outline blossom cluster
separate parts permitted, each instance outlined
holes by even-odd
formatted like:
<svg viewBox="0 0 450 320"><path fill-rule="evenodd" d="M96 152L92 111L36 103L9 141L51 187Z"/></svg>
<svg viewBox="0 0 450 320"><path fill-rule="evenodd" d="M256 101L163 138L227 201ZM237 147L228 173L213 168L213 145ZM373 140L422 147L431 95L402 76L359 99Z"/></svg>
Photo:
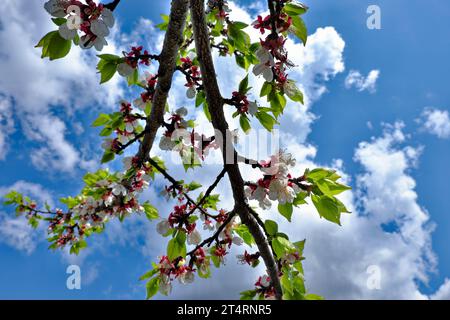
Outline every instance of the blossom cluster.
<svg viewBox="0 0 450 320"><path fill-rule="evenodd" d="M141 81L140 85L145 89L145 91L141 93L139 98L138 98L133 101L133 105L141 110L146 110L148 106L150 106L153 100L154 95L158 77L159 76L151 74L148 72L144 72L144 79Z"/></svg>
<svg viewBox="0 0 450 320"><path fill-rule="evenodd" d="M59 33L61 37L67 40L72 40L78 37L78 31L81 31L82 35L80 38L80 48L87 49L93 47L100 51L108 44L105 38L110 34L110 29L115 25L115 20L112 11L107 8L102 4L97 4L92 0L86 0L86 4L77 0L48 0L44 6L48 13L54 17L59 18L67 18L67 21L63 23L59 26Z"/></svg>
<svg viewBox="0 0 450 320"><path fill-rule="evenodd" d="M253 116L258 112L259 107L256 101L249 101L247 95L244 94L236 91L232 93L232 97L231 102L235 105L237 109L240 114L249 114Z"/></svg>
<svg viewBox="0 0 450 320"><path fill-rule="evenodd" d="M187 87L187 91L186 94L187 98L191 99L195 98L197 94L197 90L202 87L201 83L200 70L198 66L193 63L193 56L188 56L181 58L182 65L181 63L180 69L186 77L186 82L185 87Z"/></svg>
<svg viewBox="0 0 450 320"><path fill-rule="evenodd" d="M251 200L258 200L260 208L267 209L271 208L271 201L278 201L280 204L293 203L298 193L302 192L302 188L292 178L289 170L295 166L296 162L292 155L281 150L279 153L271 157L270 161L262 161L260 164L260 169L264 175L264 176L255 183L248 183L245 191L247 196Z"/></svg>
<svg viewBox="0 0 450 320"><path fill-rule="evenodd" d="M117 137L113 139L109 138L105 139L102 145L102 148L107 151L111 151L114 153L120 152L122 147L126 145L132 141L136 138L137 130L140 126L137 114L132 113L133 109L130 103L126 101L122 101L120 104L121 106L120 111L122 114L123 125L117 127L115 130Z"/></svg>
<svg viewBox="0 0 450 320"><path fill-rule="evenodd" d="M124 52L124 62L118 65L117 71L121 76L126 77L131 76L140 63L142 65L148 66L150 65L152 56L150 54L147 50L144 50L142 46L137 47L132 47L129 52Z"/></svg>
<svg viewBox="0 0 450 320"><path fill-rule="evenodd" d="M256 288L256 292L263 296L267 300L274 300L275 298L275 290L268 275L262 275L264 276L258 278L257 282L255 284Z"/></svg>
<svg viewBox="0 0 450 320"><path fill-rule="evenodd" d="M194 280L194 270L191 266L186 266L186 261L183 259L176 259L172 261L166 256L162 256L157 267L159 274L159 290L162 294L167 295L171 293L172 287L172 282L174 278L179 279L180 283L185 284L192 283Z"/></svg>
<svg viewBox="0 0 450 320"><path fill-rule="evenodd" d="M191 131L187 131L189 127L192 126L192 122L186 120L188 113L188 109L181 107L171 114L169 120L170 122L165 124L166 130L162 136L159 145L160 149L166 151L175 151L179 153L182 158L187 161L186 164L195 163L199 163L200 159L204 160L210 150L219 148L219 145L215 142L213 138L208 138L192 129Z"/></svg>
<svg viewBox="0 0 450 320"><path fill-rule="evenodd" d="M285 48L286 38L281 33L288 31L292 25L292 18L282 11L283 5L290 0L276 0L276 6L273 12L266 17L258 16L256 21L253 22L253 27L259 30L261 35L265 35L267 30L271 31L265 38L260 41L261 46L256 53L256 55L259 60L259 64L255 65L252 72L257 76L262 75L267 82L277 81L276 82L280 89L285 89L289 90L291 85L288 80L287 67L292 67L292 63L288 59L288 54Z"/></svg>
<svg viewBox="0 0 450 320"><path fill-rule="evenodd" d="M217 15L216 13L217 18L221 20L225 20L228 16L231 11L228 5L228 1L226 0L208 0L207 5L207 13L217 10Z"/></svg>

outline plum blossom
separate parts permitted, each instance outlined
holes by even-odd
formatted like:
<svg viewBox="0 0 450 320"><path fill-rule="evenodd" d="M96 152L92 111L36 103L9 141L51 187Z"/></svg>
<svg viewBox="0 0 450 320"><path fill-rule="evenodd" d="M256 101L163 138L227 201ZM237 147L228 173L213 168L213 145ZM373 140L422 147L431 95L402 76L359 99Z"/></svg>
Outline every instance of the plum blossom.
<svg viewBox="0 0 450 320"><path fill-rule="evenodd" d="M118 64L117 70L120 76L121 75L123 77L128 77L132 75L135 69L127 63L125 62Z"/></svg>
<svg viewBox="0 0 450 320"><path fill-rule="evenodd" d="M180 275L178 279L179 279L180 283L185 284L189 284L194 282L195 277L193 272L191 271L187 271Z"/></svg>
<svg viewBox="0 0 450 320"><path fill-rule="evenodd" d="M77 30L75 29L70 29L67 24L67 23L60 25L58 32L59 31L60 36L66 40L73 40L77 35Z"/></svg>
<svg viewBox="0 0 450 320"><path fill-rule="evenodd" d="M253 72L256 76L263 75L264 79L268 82L272 82L274 78L274 75L272 69L275 65L274 59L272 54L266 49L262 46L256 53L257 56L260 62L259 64L255 65L254 69L253 67Z"/></svg>
<svg viewBox="0 0 450 320"><path fill-rule="evenodd" d="M45 10L51 15L54 17L60 18L64 18L67 14L66 13L66 9L69 4L67 0L48 0L44 5Z"/></svg>
<svg viewBox="0 0 450 320"><path fill-rule="evenodd" d="M116 196L123 195L121 196L126 196L128 193L128 191L126 187L121 184L115 183L111 186L112 188L112 193Z"/></svg>
<svg viewBox="0 0 450 320"><path fill-rule="evenodd" d="M44 7L48 13L54 17L61 18L70 17L67 21L60 26L58 31L61 37L67 40L73 40L78 34L80 30L83 34L80 39L79 44L81 48L86 49L94 47L100 52L106 44L107 45L106 37L110 34L110 29L115 25L115 19L111 10L101 4L97 4L92 1L88 1L88 4L84 4L78 1L56 0L49 0L44 5ZM75 24L71 23L71 18L75 17L68 9L72 11L70 8L75 6L79 9L76 18L80 20Z"/></svg>
<svg viewBox="0 0 450 320"><path fill-rule="evenodd" d="M269 161L262 161L260 164L260 169L264 175L264 178L260 179L257 183L248 183L245 192L248 199L258 201L261 208L265 210L271 208L271 201L278 201L280 204L293 203L298 193L303 192L297 184L292 181L289 171L295 166L296 162L292 155L281 150L279 153L271 157Z"/></svg>
<svg viewBox="0 0 450 320"><path fill-rule="evenodd" d="M157 224L157 232L161 235L166 235L169 231L171 227L168 221L167 220L163 220Z"/></svg>
<svg viewBox="0 0 450 320"><path fill-rule="evenodd" d="M194 99L196 97L197 91L195 87L196 86L189 86L187 90L186 95L188 99Z"/></svg>
<svg viewBox="0 0 450 320"><path fill-rule="evenodd" d="M258 111L259 107L257 103L256 104L256 100L255 102L250 101L249 104L248 109L248 113L249 111L250 115L254 116Z"/></svg>
<svg viewBox="0 0 450 320"><path fill-rule="evenodd" d="M164 274L163 273L160 277L159 292L164 295L166 295L166 296L170 294L172 290L172 286L171 282L170 277Z"/></svg>
<svg viewBox="0 0 450 320"><path fill-rule="evenodd" d="M244 245L242 244L244 243L243 239L237 236L235 236L234 238L233 236L232 243L238 246Z"/></svg>
<svg viewBox="0 0 450 320"><path fill-rule="evenodd" d="M191 245L196 245L200 244L201 240L202 240L200 232L198 230L194 230L188 235L187 240L188 244Z"/></svg>
<svg viewBox="0 0 450 320"><path fill-rule="evenodd" d="M276 179L271 182L269 189L269 194L268 192L269 199L274 201L277 200L281 204L292 203L296 197L296 194L301 190L294 184L290 185L287 179Z"/></svg>

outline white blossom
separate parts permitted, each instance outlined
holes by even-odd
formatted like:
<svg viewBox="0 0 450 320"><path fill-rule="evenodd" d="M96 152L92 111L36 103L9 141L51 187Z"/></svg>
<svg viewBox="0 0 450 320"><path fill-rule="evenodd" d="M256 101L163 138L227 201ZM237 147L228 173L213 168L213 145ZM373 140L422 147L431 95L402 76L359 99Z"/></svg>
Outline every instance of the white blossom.
<svg viewBox="0 0 450 320"><path fill-rule="evenodd" d="M190 271L186 271L188 272L183 273L179 278L180 283L185 284L189 284L194 282L194 273Z"/></svg>
<svg viewBox="0 0 450 320"><path fill-rule="evenodd" d="M188 113L188 110L184 107L182 107L178 109L174 112L181 117L186 117Z"/></svg>
<svg viewBox="0 0 450 320"><path fill-rule="evenodd" d="M168 276L163 274L162 276L161 274L161 279L159 287L159 291L161 294L166 295L166 296L170 294L172 290L172 285Z"/></svg>
<svg viewBox="0 0 450 320"><path fill-rule="evenodd" d="M67 24L68 23L65 23L60 26L58 31L60 36L66 40L71 40L75 38L77 34L77 30L75 29L70 29Z"/></svg>
<svg viewBox="0 0 450 320"><path fill-rule="evenodd" d="M283 179L276 179L271 182L269 189L269 199L276 201L277 199L280 204L292 203L294 200L296 196L296 194L295 190L288 185L288 181Z"/></svg>
<svg viewBox="0 0 450 320"><path fill-rule="evenodd" d="M129 63L123 62L118 65L117 70L120 76L121 75L123 77L128 77L132 75L135 69L128 64ZM142 99L141 100L142 102Z"/></svg>
<svg viewBox="0 0 450 320"><path fill-rule="evenodd" d="M92 33L98 37L102 37L103 38L109 35L110 32L108 27L104 21L100 19L96 19L96 20L91 21L90 29Z"/></svg>
<svg viewBox="0 0 450 320"><path fill-rule="evenodd" d="M167 220L163 220L157 224L157 232L162 235L166 235L169 231L170 229L170 225L168 221Z"/></svg>
<svg viewBox="0 0 450 320"><path fill-rule="evenodd" d="M234 236L232 240L233 244L234 244L238 246L239 246L243 245L244 242L242 238L235 236L235 238Z"/></svg>
<svg viewBox="0 0 450 320"><path fill-rule="evenodd" d="M249 102L249 107L248 112L249 110L250 115L254 116L258 111L259 107L257 103L256 104L256 100L255 102Z"/></svg>
<svg viewBox="0 0 450 320"><path fill-rule="evenodd" d="M48 0L44 5L45 10L51 15L54 17L61 18L65 17L67 15L65 9L65 8L68 4L68 2L64 0Z"/></svg>
<svg viewBox="0 0 450 320"><path fill-rule="evenodd" d="M268 82L272 82L274 77L274 75L272 69L275 65L274 59L272 55L269 51L262 47L255 53L260 61L260 63L254 66L253 71L253 72L256 76L263 75L264 79Z"/></svg>
<svg viewBox="0 0 450 320"><path fill-rule="evenodd" d="M128 192L126 188L121 184L114 183L112 186L112 193L116 196L123 195L121 196L126 196Z"/></svg>
<svg viewBox="0 0 450 320"><path fill-rule="evenodd" d="M107 26L107 27L111 28L113 27L115 23L115 19L111 10L107 8L102 9L101 18Z"/></svg>
<svg viewBox="0 0 450 320"><path fill-rule="evenodd" d="M162 135L159 146L161 150L165 151L169 151L173 150L176 146L176 142L171 140L173 139L171 137L163 136Z"/></svg>
<svg viewBox="0 0 450 320"><path fill-rule="evenodd" d="M198 230L194 230L188 235L187 240L188 244L191 245L196 245L200 244L201 240L202 240L201 235Z"/></svg>
<svg viewBox="0 0 450 320"><path fill-rule="evenodd" d="M101 146L104 150L111 150L112 148L113 143L113 139L108 138L104 140Z"/></svg>
<svg viewBox="0 0 450 320"><path fill-rule="evenodd" d="M261 281L262 282L260 282L263 287L269 287L271 284L270 277L266 275L264 275L263 277L262 275Z"/></svg>
<svg viewBox="0 0 450 320"><path fill-rule="evenodd" d="M193 86L192 86L187 89L186 95L188 99L194 99L196 96L197 92L195 87Z"/></svg>

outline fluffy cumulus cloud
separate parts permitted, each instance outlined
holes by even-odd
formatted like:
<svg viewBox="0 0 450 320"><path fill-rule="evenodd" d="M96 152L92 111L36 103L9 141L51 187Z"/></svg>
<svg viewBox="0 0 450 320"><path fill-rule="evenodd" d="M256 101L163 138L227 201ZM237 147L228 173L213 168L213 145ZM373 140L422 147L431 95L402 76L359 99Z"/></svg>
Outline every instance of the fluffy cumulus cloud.
<svg viewBox="0 0 450 320"><path fill-rule="evenodd" d="M431 296L431 299L438 300L450 300L450 279L446 279L445 281L437 291L436 293Z"/></svg>
<svg viewBox="0 0 450 320"><path fill-rule="evenodd" d="M12 105L11 100L0 96L0 161L5 159L8 151L8 147L7 140L8 136L13 132L14 128L14 122L12 116Z"/></svg>
<svg viewBox="0 0 450 320"><path fill-rule="evenodd" d="M345 80L345 86L347 89L356 88L360 92L367 91L371 93L376 93L376 85L380 74L380 70L374 70L370 71L366 78L360 71L355 70L351 70Z"/></svg>
<svg viewBox="0 0 450 320"><path fill-rule="evenodd" d="M4 76L0 80L0 94L2 98L9 99L12 103L9 113L5 113L3 106L0 110L0 126L5 122L4 118L10 119L14 116L19 120L26 138L37 143L35 148L30 153L33 163L40 169L52 168L64 171L70 171L76 167L85 163L82 154L73 143L69 141L68 132L70 128L63 122L68 119L74 119L77 112L86 108L101 105L113 105L122 91L118 85L117 78L101 90L95 68L96 58L92 53L82 52L75 47L66 59L51 62L41 59L39 49L34 48L39 39L48 32L56 28L43 8L44 0L37 1L17 0L7 0L2 2L0 10L0 41L2 45L0 49L0 68ZM0 146L4 149L9 130L3 130L0 139ZM107 50L114 50L114 40ZM12 51L13 47L22 49Z"/></svg>
<svg viewBox="0 0 450 320"><path fill-rule="evenodd" d="M422 118L418 121L422 122L422 126L423 130L438 137L442 139L446 139L450 137L450 121L449 112L446 110L442 110L434 108L426 108L422 114Z"/></svg>
<svg viewBox="0 0 450 320"><path fill-rule="evenodd" d="M27 254L31 254L35 250L37 243L43 239L43 235L45 231L40 227L36 233L27 223L26 219L16 217L10 214L0 211L0 243L4 243L14 248ZM0 187L0 197L1 197L11 190L15 190L22 193L26 194L42 203L48 202L46 203L53 204L51 194L40 185L18 180L14 185L6 187Z"/></svg>

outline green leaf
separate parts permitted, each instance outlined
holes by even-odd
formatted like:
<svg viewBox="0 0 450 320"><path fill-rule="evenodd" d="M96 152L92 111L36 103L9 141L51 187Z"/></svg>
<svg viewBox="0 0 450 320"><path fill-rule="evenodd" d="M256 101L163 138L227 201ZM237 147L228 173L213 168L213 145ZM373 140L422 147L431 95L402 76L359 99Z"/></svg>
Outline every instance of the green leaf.
<svg viewBox="0 0 450 320"><path fill-rule="evenodd" d="M146 217L150 220L153 220L159 218L159 214L157 209L152 205L149 203L147 202L143 204L145 215L146 213Z"/></svg>
<svg viewBox="0 0 450 320"><path fill-rule="evenodd" d="M308 36L307 33L307 28L303 20L300 16L293 16L292 18L292 22L291 31L302 41L304 45L306 45Z"/></svg>
<svg viewBox="0 0 450 320"><path fill-rule="evenodd" d="M99 72L101 75L101 79L100 84L106 83L108 81L114 76L117 70L117 64L114 62L108 62L102 66L100 70L99 68Z"/></svg>
<svg viewBox="0 0 450 320"><path fill-rule="evenodd" d="M248 118L245 114L241 114L240 119L240 125L245 134L247 134L251 129L251 127L250 122Z"/></svg>
<svg viewBox="0 0 450 320"><path fill-rule="evenodd" d="M335 174L335 170L330 170L322 168L318 168L311 171L307 171L306 174L307 177L309 181L314 182L319 181L323 179L331 176Z"/></svg>
<svg viewBox="0 0 450 320"><path fill-rule="evenodd" d="M153 269L147 272L139 278L139 280L143 280L150 279L151 278L159 272L160 271L156 268L154 269Z"/></svg>
<svg viewBox="0 0 450 320"><path fill-rule="evenodd" d="M108 123L111 119L110 115L106 114L100 114L98 118L92 123L92 126L95 127L103 126Z"/></svg>
<svg viewBox="0 0 450 320"><path fill-rule="evenodd" d="M184 231L178 230L174 238L169 241L167 249L167 253L168 257L171 261L179 257L185 258L186 256L186 234Z"/></svg>
<svg viewBox="0 0 450 320"><path fill-rule="evenodd" d="M240 82L239 87L239 93L244 94L246 94L248 92L249 78L248 73L247 76Z"/></svg>
<svg viewBox="0 0 450 320"><path fill-rule="evenodd" d="M189 190L189 191L193 191L198 189L202 187L202 185L201 184L194 181L192 182L186 186Z"/></svg>
<svg viewBox="0 0 450 320"><path fill-rule="evenodd" d="M341 211L340 210L339 205L335 198L325 195L321 196L313 195L311 197L314 204L320 216L331 222L341 225L340 220Z"/></svg>
<svg viewBox="0 0 450 320"><path fill-rule="evenodd" d="M262 126L270 132L272 131L275 124L278 124L277 120L267 113L266 112L258 111L255 116L260 122Z"/></svg>
<svg viewBox="0 0 450 320"><path fill-rule="evenodd" d="M101 160L101 163L107 163L113 160L114 160L115 156L116 155L112 152L109 151L105 152Z"/></svg>
<svg viewBox="0 0 450 320"><path fill-rule="evenodd" d="M283 9L283 11L287 14L291 16L296 16L301 15L307 12L308 8L306 5L300 3L296 3L292 2L290 3L286 3Z"/></svg>
<svg viewBox="0 0 450 320"><path fill-rule="evenodd" d="M252 246L255 242L255 241L247 226L243 224L242 224L235 228L234 227L234 232L236 232L243 240L248 246Z"/></svg>
<svg viewBox="0 0 450 320"><path fill-rule="evenodd" d="M278 224L274 221L269 219L265 221L265 227L268 234L272 236L276 235L278 232Z"/></svg>
<svg viewBox="0 0 450 320"><path fill-rule="evenodd" d="M255 290L248 290L240 293L240 300L253 300L255 297L257 293L257 291Z"/></svg>
<svg viewBox="0 0 450 320"><path fill-rule="evenodd" d="M127 80L128 86L138 85L139 83L139 73L138 68L136 68L133 73L129 76L128 75Z"/></svg>
<svg viewBox="0 0 450 320"><path fill-rule="evenodd" d="M159 277L155 277L153 278L147 282L146 287L147 296L146 297L147 300L151 299L154 295L158 292L160 283L160 279Z"/></svg>
<svg viewBox="0 0 450 320"><path fill-rule="evenodd" d="M197 95L196 96L195 106L198 107L203 104L206 100L205 94L204 91L198 91Z"/></svg>
<svg viewBox="0 0 450 320"><path fill-rule="evenodd" d="M321 296L314 294L307 294L306 296L305 294L305 299L308 300L323 300L325 299Z"/></svg>
<svg viewBox="0 0 450 320"><path fill-rule="evenodd" d="M161 14L161 16L163 20L163 22L155 26L158 28L162 31L166 31L169 23L170 17L168 16L169 15Z"/></svg>
<svg viewBox="0 0 450 320"><path fill-rule="evenodd" d="M63 18L52 18L52 21L56 24L54 25L60 26L67 22L67 19Z"/></svg>
<svg viewBox="0 0 450 320"><path fill-rule="evenodd" d="M288 240L282 237L277 237L272 240L272 247L274 251L278 258L281 258L285 256L285 255L295 251L296 249L294 245Z"/></svg>
<svg viewBox="0 0 450 320"><path fill-rule="evenodd" d="M290 222L291 222L291 220L293 212L293 205L290 203L286 203L284 204L278 204L278 209L279 213L283 216Z"/></svg>
<svg viewBox="0 0 450 320"><path fill-rule="evenodd" d="M41 57L44 58L48 57L50 60L54 60L59 59L65 57L69 53L71 48L72 42L61 37L58 31L52 31L43 37L36 46L36 48L42 48L42 53Z"/></svg>
<svg viewBox="0 0 450 320"><path fill-rule="evenodd" d="M272 90L272 84L268 82L265 82L263 85L260 93L260 97L263 97L268 95Z"/></svg>
<svg viewBox="0 0 450 320"><path fill-rule="evenodd" d="M108 62L115 62L117 64L122 61L124 60L119 56L111 54L102 54L97 56L99 57L99 58Z"/></svg>
<svg viewBox="0 0 450 320"><path fill-rule="evenodd" d="M203 110L206 117L210 122L212 120L211 115L209 111L208 104L207 106L206 100L203 104Z"/></svg>
<svg viewBox="0 0 450 320"><path fill-rule="evenodd" d="M302 104L304 104L304 98L303 94L298 88L293 81L289 81L290 90L285 90L286 95L293 101L295 102L299 102Z"/></svg>
<svg viewBox="0 0 450 320"><path fill-rule="evenodd" d="M331 180L325 179L323 179L315 183L320 190L322 192L326 195L332 196L337 195L345 191L350 190L351 190L351 187L335 182Z"/></svg>

